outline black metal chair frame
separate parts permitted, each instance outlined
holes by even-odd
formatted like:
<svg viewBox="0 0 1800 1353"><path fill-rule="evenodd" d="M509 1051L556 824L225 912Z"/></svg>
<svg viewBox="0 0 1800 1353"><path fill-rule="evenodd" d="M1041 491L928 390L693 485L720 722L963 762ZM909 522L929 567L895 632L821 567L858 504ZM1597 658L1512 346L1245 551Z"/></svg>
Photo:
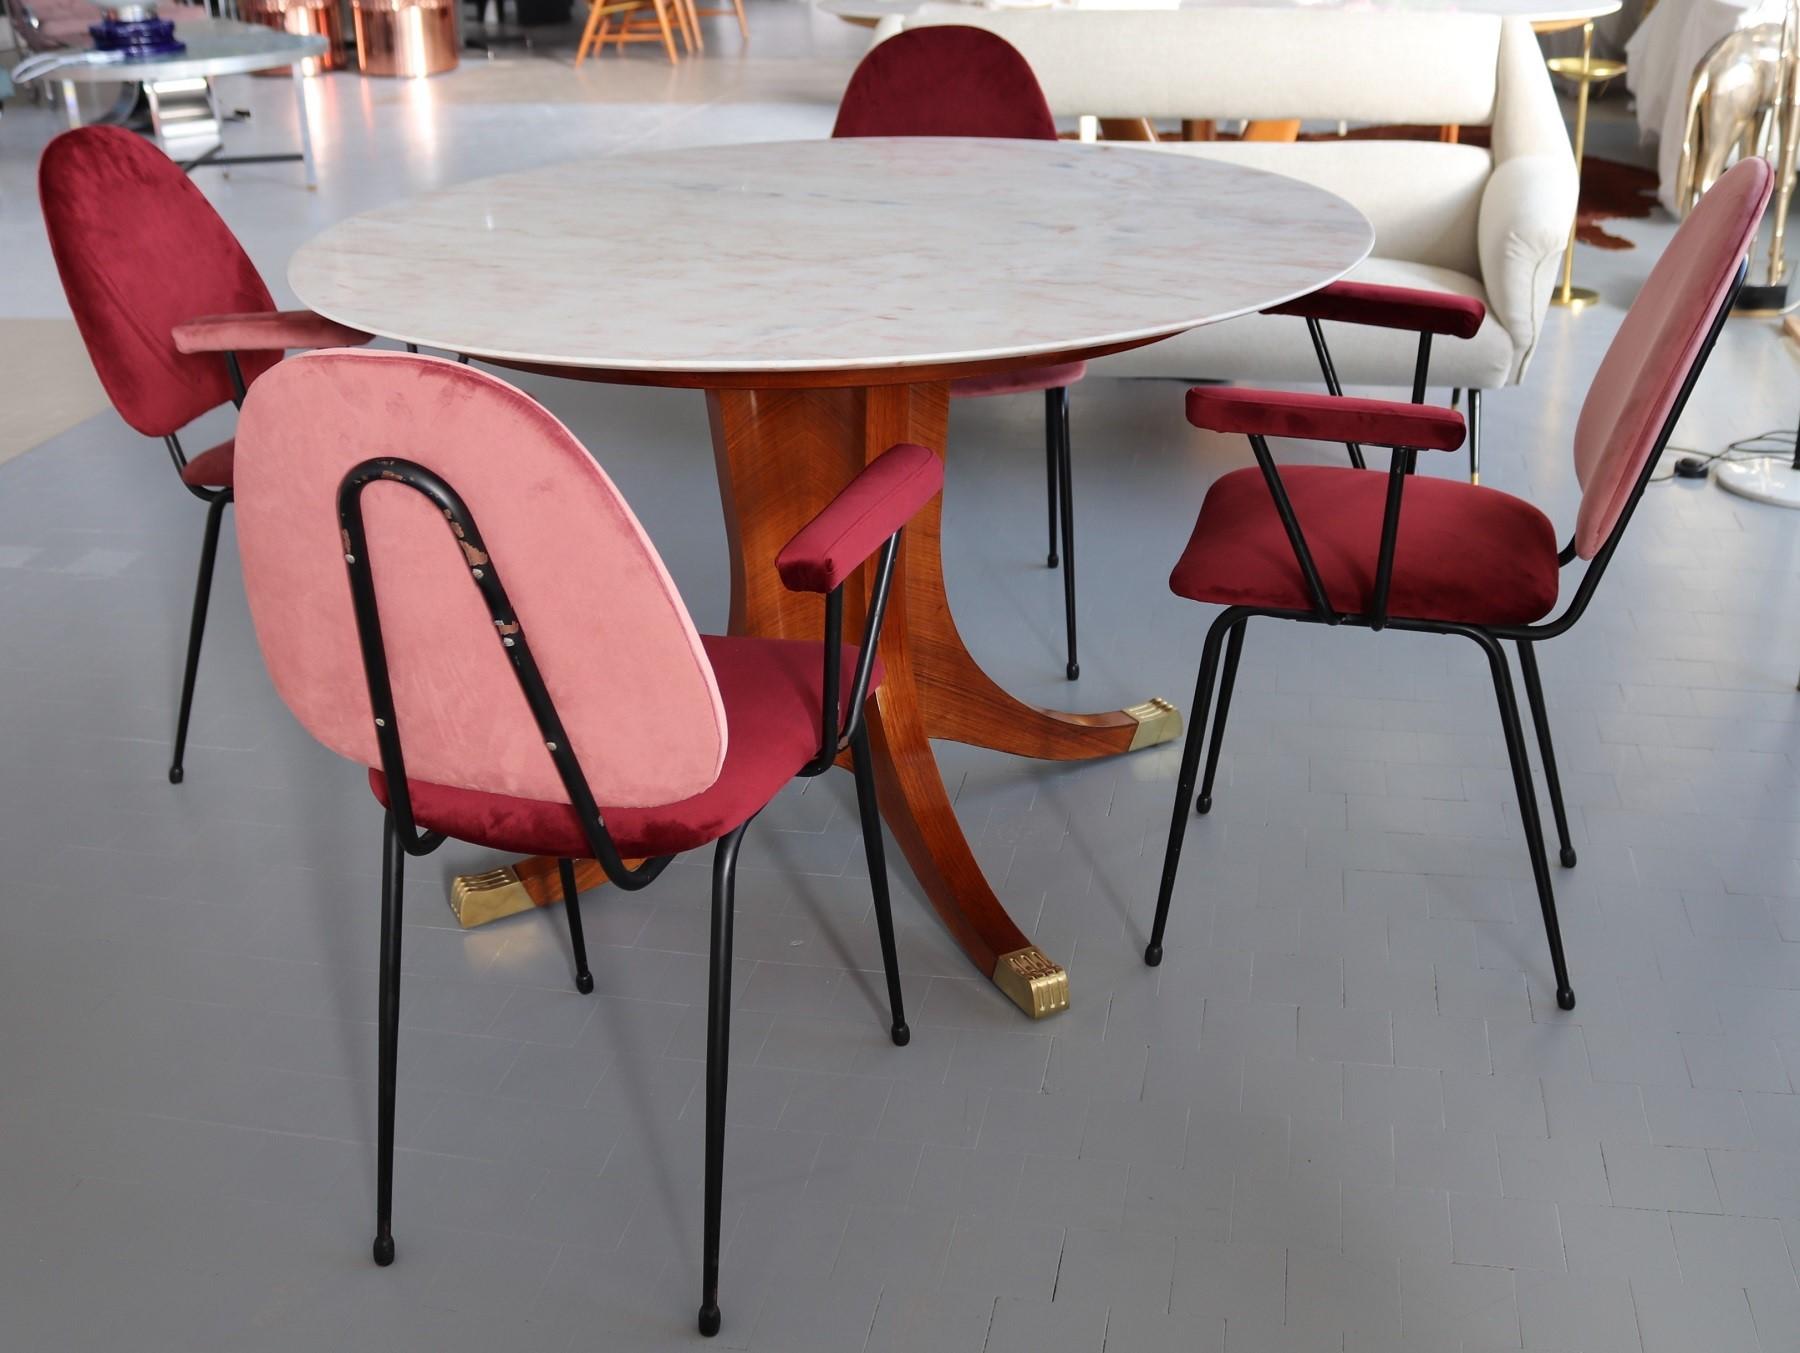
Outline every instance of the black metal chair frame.
<svg viewBox="0 0 1800 1353"><path fill-rule="evenodd" d="M1193 715L1183 752L1154 922L1144 958L1151 967L1159 964L1191 799L1198 814L1209 812L1225 726L1248 618L1257 617L1462 636L1480 646L1489 663L1555 976L1559 1008L1573 1010L1576 1001L1568 975L1537 798L1504 641L1516 644L1558 835L1562 866L1576 865L1533 645L1564 634L1580 619L1608 565L1714 347L1747 273L1742 263L1642 467L1625 506L1561 616L1537 624L1488 626L1388 617L1387 608L1404 486L1416 463L1417 449L1393 447L1373 595L1367 614L1345 614L1333 609L1264 436L1252 434L1249 439L1314 605L1308 612L1232 605L1221 612L1207 631L1194 698ZM1215 678L1219 675L1218 706L1199 795L1193 795ZM1573 540L1558 553L1558 564L1565 567L1577 558ZM1220 642L1225 642L1223 674L1219 674ZM1421 373L1429 345L1421 343Z"/></svg>
<svg viewBox="0 0 1800 1353"><path fill-rule="evenodd" d="M446 839L441 832L420 832L414 819L364 525L361 494L374 482L400 483L433 503L457 541L592 853L613 885L631 892L647 887L675 856L652 857L629 867L609 833L474 517L456 491L436 473L407 459L373 458L354 467L340 483L337 506L360 646L389 806L385 825L380 959L377 1232L372 1251L378 1265L393 1263L392 1201L404 859L429 855ZM858 660L847 700L841 702L843 584L826 595L820 749L798 773L801 778L820 775L847 753L851 762L890 1006L892 1042L902 1047L911 1041L902 1003L882 837L864 709L901 531L880 547ZM710 1337L719 1330L718 1283L725 1117L728 1075L733 913L736 865L748 819L716 840L713 873L706 1098L703 1300L698 1319L700 1332ZM592 992L571 859L558 862L580 991Z"/></svg>
<svg viewBox="0 0 1800 1353"><path fill-rule="evenodd" d="M1070 402L1068 386L1045 389L1045 414L1048 536L1047 568L1061 568L1064 596L1066 643L1066 678L1071 681L1079 679L1074 538L1072 516L1072 445L1070 429Z"/></svg>
<svg viewBox="0 0 1800 1353"><path fill-rule="evenodd" d="M1480 428L1483 391L1470 386L1467 390L1468 410L1466 421L1471 483L1480 483ZM1321 320L1308 316L1305 321L1328 394L1342 398L1343 391L1323 333ZM1415 404L1424 404L1433 334L1428 331L1419 331L1410 401ZM1345 442L1353 468L1367 468L1361 446L1354 442ZM1453 391L1453 406L1462 390Z"/></svg>
<svg viewBox="0 0 1800 1353"><path fill-rule="evenodd" d="M170 783L181 784L185 778L184 757L224 510L233 500L232 488L205 488L182 481L183 487L208 506L195 591L191 609L189 633L172 758L168 776ZM236 353L224 353L233 390L232 404L240 410L247 390ZM177 435L170 433L163 439L179 476L189 463Z"/></svg>

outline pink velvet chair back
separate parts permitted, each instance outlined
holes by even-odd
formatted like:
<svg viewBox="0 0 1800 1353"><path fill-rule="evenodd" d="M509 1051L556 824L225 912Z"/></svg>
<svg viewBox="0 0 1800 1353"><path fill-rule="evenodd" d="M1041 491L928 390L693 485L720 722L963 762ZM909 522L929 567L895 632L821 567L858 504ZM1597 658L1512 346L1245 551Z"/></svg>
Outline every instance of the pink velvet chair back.
<svg viewBox="0 0 1800 1353"><path fill-rule="evenodd" d="M860 61L842 97L833 137L950 136L1056 140L1056 125L1037 79L1022 54L998 35L974 27L947 25L906 30L878 44Z"/></svg>
<svg viewBox="0 0 1800 1353"><path fill-rule="evenodd" d="M1626 508L1647 461L1718 316L1757 231L1771 191L1772 173L1765 160L1748 157L1720 178L1680 226L1630 308L1595 375L1579 416L1574 437L1575 468L1582 492L1574 540L1578 556L1591 560L1604 546Z"/></svg>
<svg viewBox="0 0 1800 1353"><path fill-rule="evenodd" d="M218 354L178 354L170 333L177 323L204 316L276 309L272 297L242 246L193 182L167 156L142 137L117 127L92 125L60 134L47 145L39 165L40 200L54 258L75 320L105 391L124 420L145 436L166 436L233 397L226 364ZM239 360L247 383L281 358L281 353L243 354Z"/></svg>
<svg viewBox="0 0 1800 1353"><path fill-rule="evenodd" d="M273 369L251 389L240 418L235 454L238 527L247 594L266 665L283 700L311 733L332 749L369 767L380 765L337 513L338 487L349 470L372 457L409 459L441 476L465 500L598 804L648 808L690 798L715 782L723 764L727 728L715 678L682 600L651 542L610 479L570 432L531 398L491 375L441 359L391 352L334 350L296 356ZM410 486L378 481L363 490L364 524L407 775L414 780L546 801L569 800L458 544L441 512Z"/></svg>

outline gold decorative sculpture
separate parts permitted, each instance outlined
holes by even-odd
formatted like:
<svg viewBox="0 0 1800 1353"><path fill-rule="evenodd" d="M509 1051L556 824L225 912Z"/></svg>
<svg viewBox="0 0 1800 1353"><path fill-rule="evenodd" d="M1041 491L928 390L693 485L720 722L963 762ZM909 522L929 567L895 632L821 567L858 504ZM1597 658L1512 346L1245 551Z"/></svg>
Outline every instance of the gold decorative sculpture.
<svg viewBox="0 0 1800 1353"><path fill-rule="evenodd" d="M1748 283L1740 293L1736 314L1775 315L1790 310L1785 253L1785 231L1800 141L1800 6L1790 0L1781 24L1761 24L1729 34L1708 51L1691 78L1675 193L1677 207L1683 217L1732 159L1761 153L1777 171L1777 192L1770 214L1773 223L1766 281Z"/></svg>

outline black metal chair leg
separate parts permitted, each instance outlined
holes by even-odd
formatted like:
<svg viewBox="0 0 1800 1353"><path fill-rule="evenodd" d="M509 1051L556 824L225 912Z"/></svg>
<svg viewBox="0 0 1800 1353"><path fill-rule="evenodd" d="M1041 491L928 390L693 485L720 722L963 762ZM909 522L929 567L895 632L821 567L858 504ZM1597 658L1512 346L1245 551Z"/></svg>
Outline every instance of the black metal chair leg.
<svg viewBox="0 0 1800 1353"><path fill-rule="evenodd" d="M1482 398L1482 391L1471 387L1468 391L1468 408L1466 417L1470 472L1470 482L1477 485L1480 481L1480 441Z"/></svg>
<svg viewBox="0 0 1800 1353"><path fill-rule="evenodd" d="M1046 566L1055 569L1060 562L1058 520L1059 478L1057 390L1045 390L1045 449L1047 484L1047 526L1048 542Z"/></svg>
<svg viewBox="0 0 1800 1353"><path fill-rule="evenodd" d="M1328 393L1335 397L1342 395L1342 390L1323 334L1321 322L1309 316L1305 321ZM1366 468L1366 461L1360 444L1346 441L1345 445L1353 468Z"/></svg>
<svg viewBox="0 0 1800 1353"><path fill-rule="evenodd" d="M1233 609L1222 612L1209 629L1205 642L1178 779L1174 808L1151 937L1144 953L1146 965L1159 966L1163 956L1163 941L1188 815L1188 806L1193 796L1200 755L1204 740L1210 699L1218 666L1220 640L1225 631L1242 618L1241 613Z"/></svg>
<svg viewBox="0 0 1800 1353"><path fill-rule="evenodd" d="M1230 628L1206 763L1199 796L1195 802L1195 812L1203 815L1210 811L1217 768L1247 623L1247 618Z"/></svg>
<svg viewBox="0 0 1800 1353"><path fill-rule="evenodd" d="M378 1053L377 1233L372 1247L375 1263L384 1267L394 1262L395 1246L392 1234L392 1207L400 988L404 866L405 854L393 816L387 815L384 830L379 972Z"/></svg>
<svg viewBox="0 0 1800 1353"><path fill-rule="evenodd" d="M852 765L855 781L861 827L890 1005L892 1042L897 1046L906 1046L910 1041L910 1032L905 1017L891 909L889 883L866 723L860 723L851 740Z"/></svg>
<svg viewBox="0 0 1800 1353"><path fill-rule="evenodd" d="M1463 631L1474 637L1488 655L1519 805L1556 980L1558 1006L1565 1011L1575 1008L1575 998L1568 975L1541 823L1511 675L1504 649L1497 640L1478 631Z"/></svg>
<svg viewBox="0 0 1800 1353"><path fill-rule="evenodd" d="M558 866L576 971L575 986L581 994L590 994L595 987L589 968L573 861L568 859L558 859Z"/></svg>
<svg viewBox="0 0 1800 1353"><path fill-rule="evenodd" d="M230 491L222 491L209 503L190 622L190 629L172 760L168 775L171 783L180 784L184 778L184 758L193 698L209 603L219 538L224 510L231 500Z"/></svg>
<svg viewBox="0 0 1800 1353"><path fill-rule="evenodd" d="M1080 676L1077 642L1076 570L1072 513L1072 462L1068 391L1066 387L1049 392L1056 397L1057 456L1060 491L1060 519L1067 650L1066 676L1071 682Z"/></svg>
<svg viewBox="0 0 1800 1353"><path fill-rule="evenodd" d="M1573 868L1577 862L1577 856L1571 842L1566 812L1534 647L1530 641L1519 640L1520 662L1559 839L1561 865L1566 868Z"/></svg>
<svg viewBox="0 0 1800 1353"><path fill-rule="evenodd" d="M698 1331L707 1338L717 1334L721 1326L718 1291L725 1119L728 1078L733 919L736 860L747 822L718 841L714 860L707 1044L703 1264L703 1302L698 1315Z"/></svg>

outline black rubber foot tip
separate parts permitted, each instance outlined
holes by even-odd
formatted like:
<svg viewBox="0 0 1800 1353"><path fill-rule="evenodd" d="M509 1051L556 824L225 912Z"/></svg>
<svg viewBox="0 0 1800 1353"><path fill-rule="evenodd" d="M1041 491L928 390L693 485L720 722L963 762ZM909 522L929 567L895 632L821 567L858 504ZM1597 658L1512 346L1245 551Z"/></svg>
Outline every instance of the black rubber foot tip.
<svg viewBox="0 0 1800 1353"><path fill-rule="evenodd" d="M185 773L183 767L177 765L171 767L168 773L169 782L173 784L179 784L183 782Z"/></svg>
<svg viewBox="0 0 1800 1353"><path fill-rule="evenodd" d="M698 1317L698 1329L701 1335L708 1338L716 1336L721 1329L721 1311L715 1303L701 1306Z"/></svg>
<svg viewBox="0 0 1800 1353"><path fill-rule="evenodd" d="M1562 867L1567 868L1574 868L1577 862L1577 857L1576 852L1572 849L1563 849L1560 854L1560 859Z"/></svg>
<svg viewBox="0 0 1800 1353"><path fill-rule="evenodd" d="M1163 957L1163 951L1161 945L1153 943L1147 946L1144 953L1144 960L1146 965L1154 967L1159 966Z"/></svg>
<svg viewBox="0 0 1800 1353"><path fill-rule="evenodd" d="M1078 663L1071 662L1066 665L1066 678L1070 681L1078 680L1080 676L1080 668Z"/></svg>
<svg viewBox="0 0 1800 1353"><path fill-rule="evenodd" d="M376 1264L383 1267L392 1265L395 1259L395 1244L392 1236L378 1236L373 1243L373 1257Z"/></svg>
<svg viewBox="0 0 1800 1353"><path fill-rule="evenodd" d="M1199 815L1205 815L1209 812L1212 805L1212 797L1209 795L1201 795L1196 799L1195 806L1195 812Z"/></svg>
<svg viewBox="0 0 1800 1353"><path fill-rule="evenodd" d="M1059 556L1054 553L1049 553L1046 559L1046 567L1053 569L1058 568L1060 561Z"/></svg>
<svg viewBox="0 0 1800 1353"><path fill-rule="evenodd" d="M1571 989L1563 988L1557 994L1557 1004L1561 1010L1566 1011L1574 1009L1576 1005L1575 995Z"/></svg>
<svg viewBox="0 0 1800 1353"><path fill-rule="evenodd" d="M891 1033L892 1040L895 1045L901 1047L907 1046L910 1042L911 1035L909 1026L903 1021L898 1021L892 1026Z"/></svg>
<svg viewBox="0 0 1800 1353"><path fill-rule="evenodd" d="M591 994L594 989L594 980L591 973L583 971L577 974L575 980L575 985L578 992L582 994Z"/></svg>

